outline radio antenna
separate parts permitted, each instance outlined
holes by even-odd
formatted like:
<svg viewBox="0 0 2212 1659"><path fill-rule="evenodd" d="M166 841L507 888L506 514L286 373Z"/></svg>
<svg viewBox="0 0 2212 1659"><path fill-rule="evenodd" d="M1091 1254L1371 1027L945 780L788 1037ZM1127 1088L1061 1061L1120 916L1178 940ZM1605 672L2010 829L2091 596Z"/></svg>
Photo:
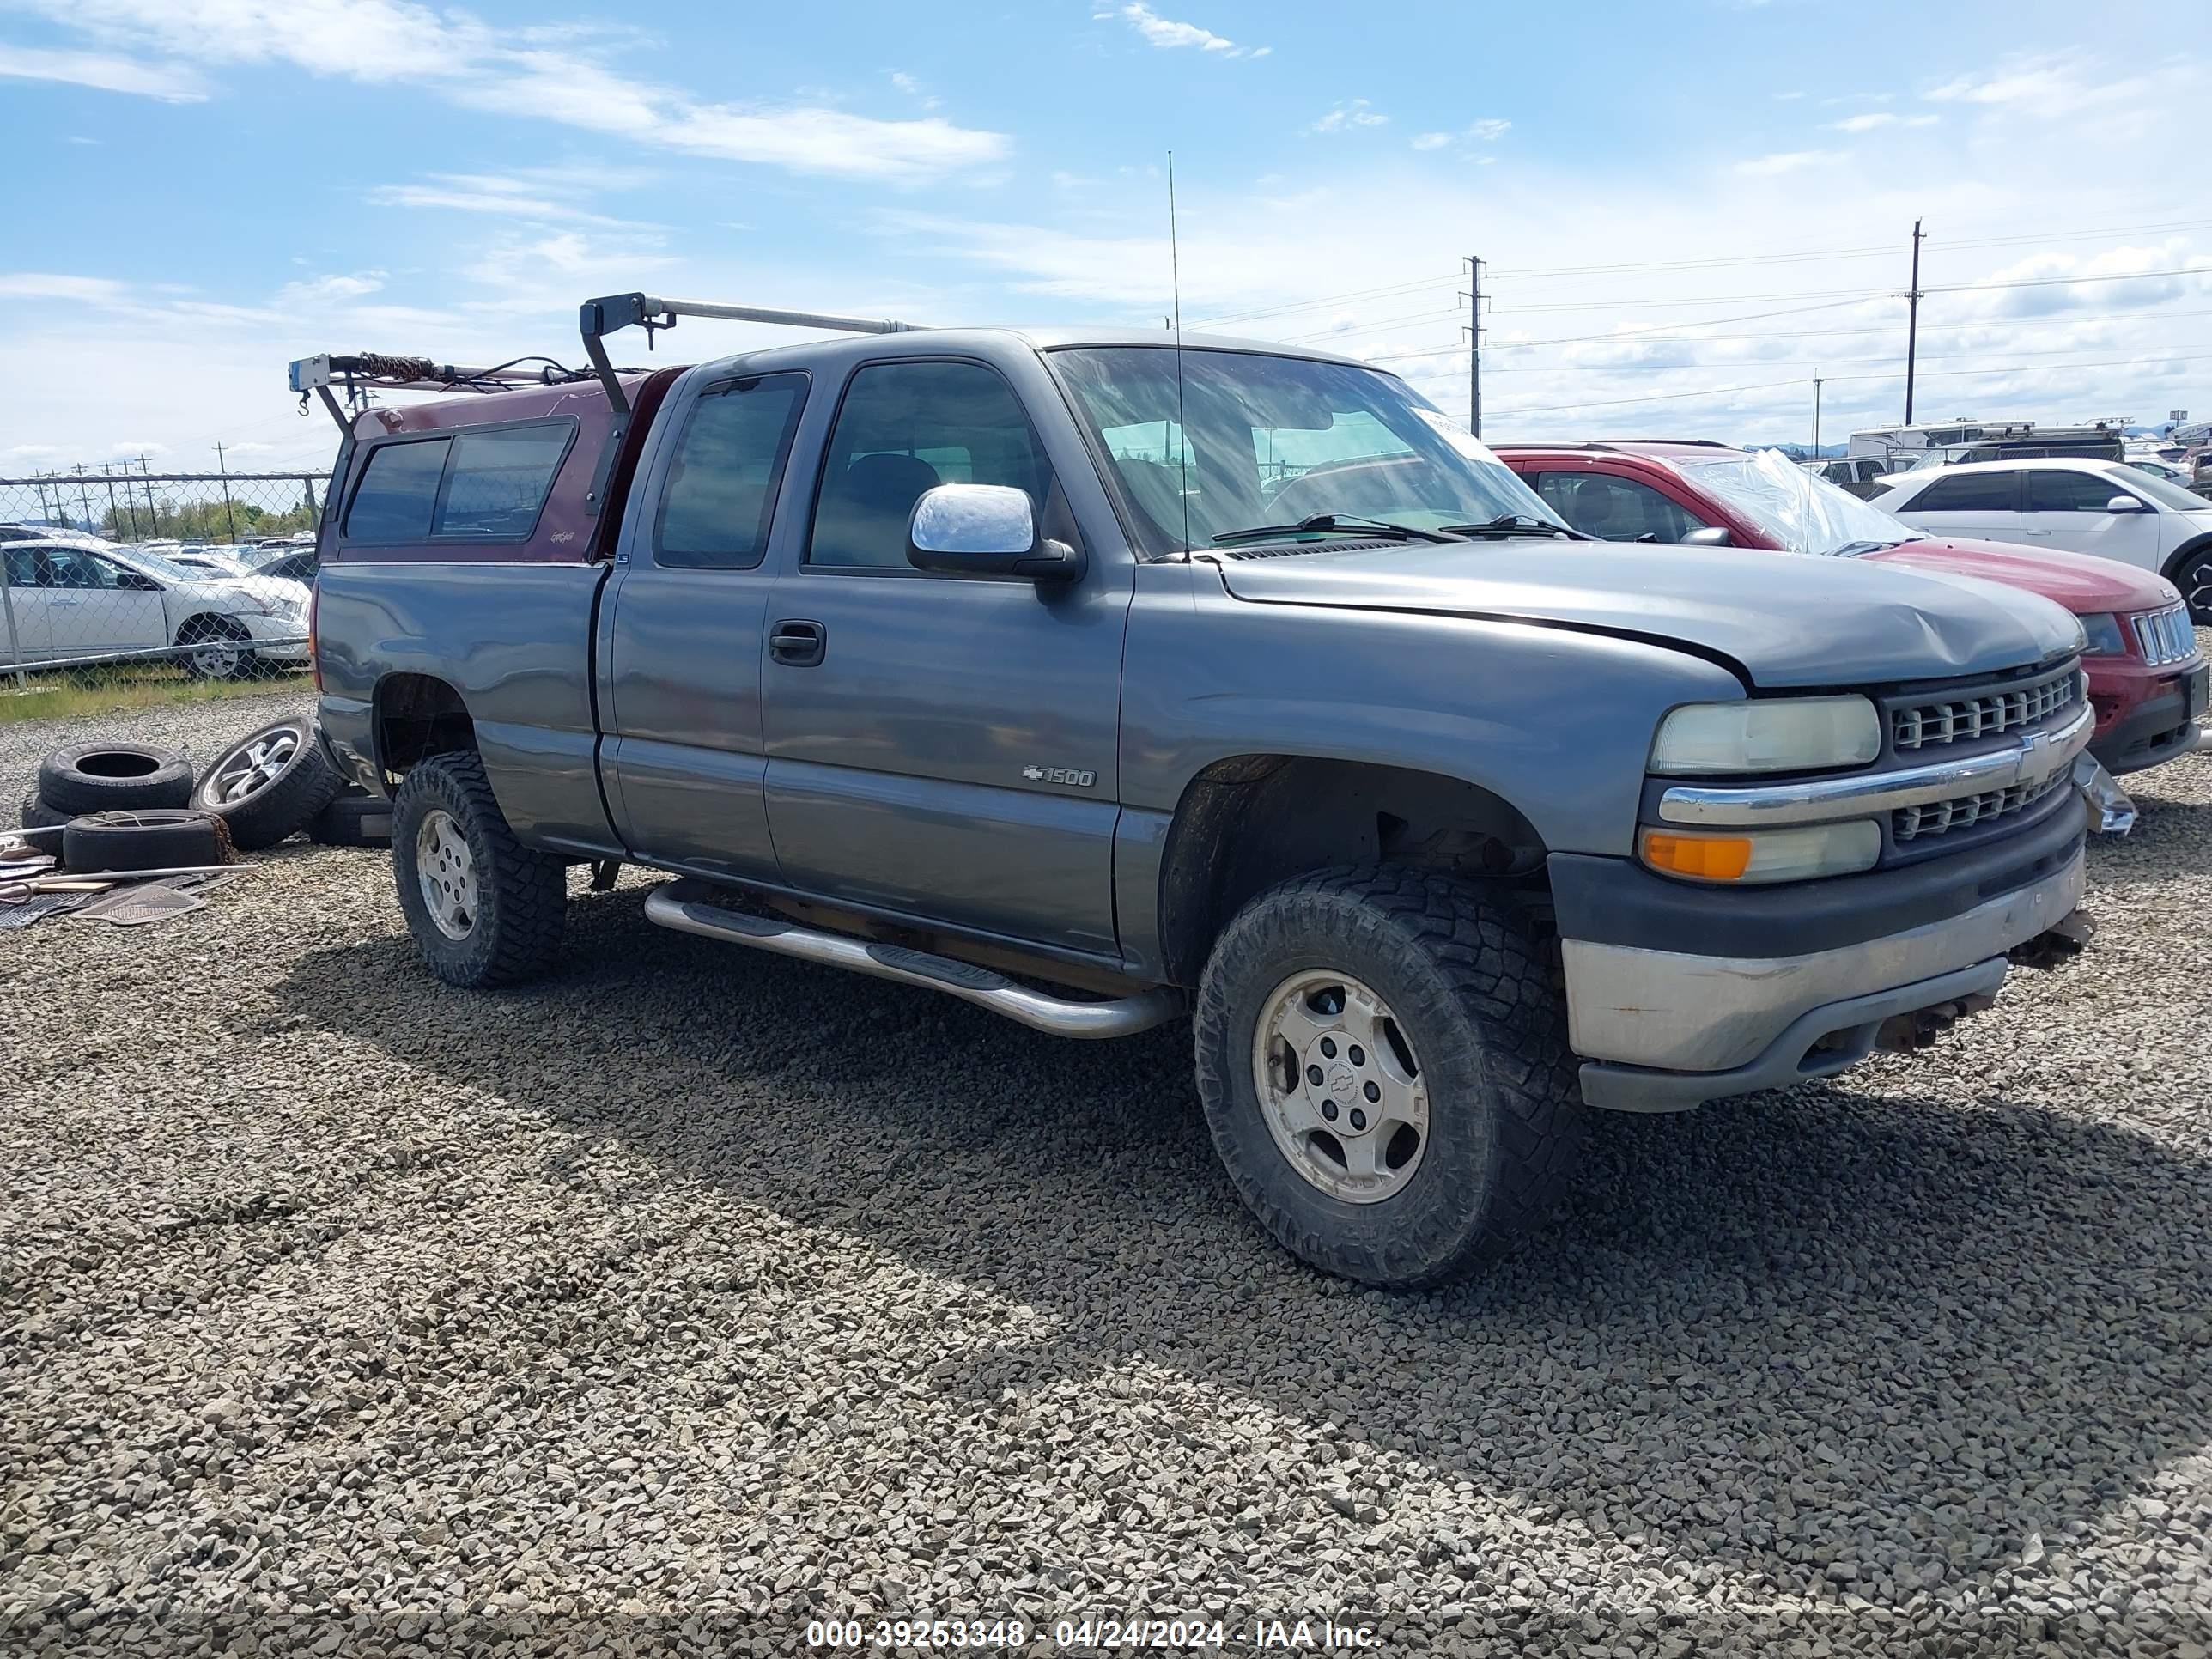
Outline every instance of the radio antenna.
<svg viewBox="0 0 2212 1659"><path fill-rule="evenodd" d="M1185 414L1182 344L1180 309L1179 258L1172 149L1167 151L1167 179L1170 227L1171 275L1177 400L1178 455L1180 465L1179 494L1182 507L1184 549L1187 561L1190 551L1188 473L1189 440Z"/></svg>

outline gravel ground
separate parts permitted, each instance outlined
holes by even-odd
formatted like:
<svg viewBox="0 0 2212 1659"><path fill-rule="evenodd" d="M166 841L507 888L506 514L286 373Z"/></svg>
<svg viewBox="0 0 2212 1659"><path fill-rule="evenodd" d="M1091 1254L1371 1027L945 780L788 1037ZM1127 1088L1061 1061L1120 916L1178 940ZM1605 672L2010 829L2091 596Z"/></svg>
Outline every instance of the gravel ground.
<svg viewBox="0 0 2212 1659"><path fill-rule="evenodd" d="M575 902L566 971L520 994L452 993L416 965L378 854L288 848L181 921L130 933L49 921L0 942L0 1643L17 1651L798 1651L817 1613L1030 1620L1097 1613L1221 1616L1243 1652L1251 1613L1367 1626L1389 1653L2204 1653L2212 1642L2212 1310L2207 1310L2212 1026L2198 945L2212 890L2212 760L2188 758L2138 783L2142 827L2090 860L2098 942L2057 974L2018 973L1998 1007L1925 1056L1877 1059L1844 1080L1655 1119L1595 1114L1580 1178L1553 1224L1485 1283L1443 1295L1391 1297L1319 1279L1272 1248L1237 1206L1206 1144L1180 1029L1113 1045L1061 1044L930 994L744 954L647 925L636 882ZM179 714L162 728L200 757L246 722L231 708ZM0 726L0 778L63 735Z"/></svg>

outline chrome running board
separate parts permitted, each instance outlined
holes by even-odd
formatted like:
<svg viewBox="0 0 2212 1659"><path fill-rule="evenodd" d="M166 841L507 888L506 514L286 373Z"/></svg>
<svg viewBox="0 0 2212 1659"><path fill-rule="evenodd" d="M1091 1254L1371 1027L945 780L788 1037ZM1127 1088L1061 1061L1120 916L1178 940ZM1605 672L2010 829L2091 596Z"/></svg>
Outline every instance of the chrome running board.
<svg viewBox="0 0 2212 1659"><path fill-rule="evenodd" d="M991 969L883 942L860 939L805 927L781 919L734 911L704 901L702 895L712 889L683 879L656 887L646 898L645 913L649 921L672 929L945 992L1034 1029L1068 1038L1095 1039L1130 1036L1166 1022L1184 1012L1182 994L1171 988L1158 988L1116 1000L1075 1001L1022 986Z"/></svg>

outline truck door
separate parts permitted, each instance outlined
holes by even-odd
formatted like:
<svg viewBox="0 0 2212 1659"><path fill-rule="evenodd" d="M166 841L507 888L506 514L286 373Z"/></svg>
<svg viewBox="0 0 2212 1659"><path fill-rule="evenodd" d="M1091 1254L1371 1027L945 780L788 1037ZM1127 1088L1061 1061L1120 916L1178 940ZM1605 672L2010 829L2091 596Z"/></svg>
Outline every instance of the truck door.
<svg viewBox="0 0 2212 1659"><path fill-rule="evenodd" d="M775 882L778 872L763 804L761 693L764 611L772 578L761 568L790 449L809 386L804 372L732 375L708 384L685 410L671 398L667 416L683 422L670 449L639 477L599 635L599 670L608 714L602 769L617 832L633 852L707 873Z"/></svg>
<svg viewBox="0 0 2212 1659"><path fill-rule="evenodd" d="M943 574L915 569L904 552L910 512L921 494L944 482L1011 485L1029 492L1042 535L1071 541L1079 535L1041 428L1054 433L1060 469L1091 465L1063 409L1055 425L1031 421L1009 380L981 360L912 355L863 364L848 379L822 453L811 514L796 564L772 592L763 678L768 817L786 884L838 901L1100 957L1116 952L1112 882L1121 650L1132 589L1128 564L1093 556L1081 580L1049 588L1020 579Z"/></svg>

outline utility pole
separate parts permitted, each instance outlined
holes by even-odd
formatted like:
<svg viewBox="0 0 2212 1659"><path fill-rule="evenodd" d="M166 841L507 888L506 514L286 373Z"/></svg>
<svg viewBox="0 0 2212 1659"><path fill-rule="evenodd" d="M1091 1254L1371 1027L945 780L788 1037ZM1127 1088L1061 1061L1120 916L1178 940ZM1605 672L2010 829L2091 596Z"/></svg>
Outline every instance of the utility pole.
<svg viewBox="0 0 2212 1659"><path fill-rule="evenodd" d="M222 444L218 441L216 445L218 455L219 474L221 477L230 544L236 545L238 538L230 494L228 488L227 469Z"/></svg>
<svg viewBox="0 0 2212 1659"><path fill-rule="evenodd" d="M1480 273L1482 263L1478 256L1466 256L1470 287L1460 294L1470 302L1471 319L1467 330L1470 349L1469 369L1469 428L1471 434L1480 439L1481 429L1480 344L1482 331L1480 318Z"/></svg>
<svg viewBox="0 0 2212 1659"><path fill-rule="evenodd" d="M1823 381L1817 365L1813 380L1815 392L1813 433L1813 454L1814 459L1820 458L1820 398Z"/></svg>
<svg viewBox="0 0 2212 1659"><path fill-rule="evenodd" d="M144 485L149 519L155 538L158 538L161 534L158 508L151 480L149 458L142 453L137 459L146 480ZM125 469L127 475L127 461Z"/></svg>
<svg viewBox="0 0 2212 1659"><path fill-rule="evenodd" d="M110 463L103 462L102 471L109 502L108 521L115 539L121 539L120 533L124 525L124 514L117 501ZM135 510L131 515L130 539L137 540Z"/></svg>
<svg viewBox="0 0 2212 1659"><path fill-rule="evenodd" d="M1922 221L1916 220L1912 234L1911 273L1908 298L1909 305L1907 363L1905 414L1905 423L1910 427L1913 421L1916 357L1917 354L1917 314L1918 302L1923 296L1919 285L1920 246L1923 240Z"/></svg>

